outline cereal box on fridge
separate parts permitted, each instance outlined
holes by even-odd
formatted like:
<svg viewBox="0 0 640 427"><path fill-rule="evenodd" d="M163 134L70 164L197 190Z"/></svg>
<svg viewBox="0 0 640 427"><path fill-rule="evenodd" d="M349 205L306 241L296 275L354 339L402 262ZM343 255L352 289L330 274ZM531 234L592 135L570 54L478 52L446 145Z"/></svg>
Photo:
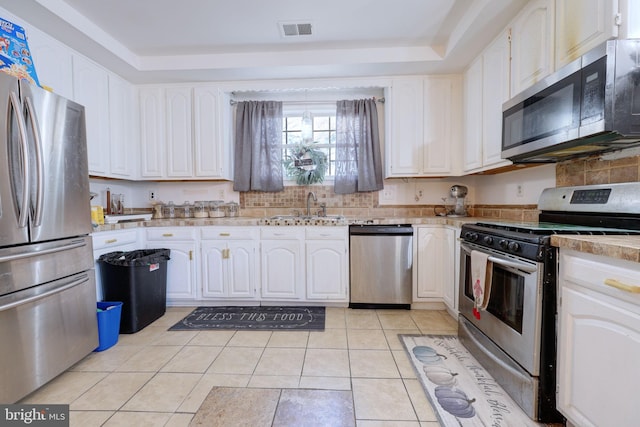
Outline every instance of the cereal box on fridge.
<svg viewBox="0 0 640 427"><path fill-rule="evenodd" d="M28 46L26 34L24 28L4 19L0 18L0 70L16 77L20 79L24 79L35 85L39 85L32 57Z"/></svg>

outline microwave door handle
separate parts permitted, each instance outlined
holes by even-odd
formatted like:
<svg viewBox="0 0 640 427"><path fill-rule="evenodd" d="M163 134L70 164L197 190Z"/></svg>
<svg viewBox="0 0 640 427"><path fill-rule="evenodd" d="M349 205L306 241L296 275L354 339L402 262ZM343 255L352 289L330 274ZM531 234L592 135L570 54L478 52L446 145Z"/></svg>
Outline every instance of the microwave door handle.
<svg viewBox="0 0 640 427"><path fill-rule="evenodd" d="M12 91L10 94L9 113L13 111L17 123L22 165L22 171L24 175L22 181L22 205L21 207L16 199L16 204L19 214L18 225L21 229L28 225L29 210L30 166L28 150L26 126L21 113L20 102L16 93ZM8 118L12 117L10 113ZM12 173L16 173L14 169Z"/></svg>
<svg viewBox="0 0 640 427"><path fill-rule="evenodd" d="M42 223L44 196L44 162L42 150L42 142L35 113L35 109L31 98L26 98L25 103L25 111L29 119L34 138L34 147L36 162L36 202L34 212L34 225L39 227Z"/></svg>

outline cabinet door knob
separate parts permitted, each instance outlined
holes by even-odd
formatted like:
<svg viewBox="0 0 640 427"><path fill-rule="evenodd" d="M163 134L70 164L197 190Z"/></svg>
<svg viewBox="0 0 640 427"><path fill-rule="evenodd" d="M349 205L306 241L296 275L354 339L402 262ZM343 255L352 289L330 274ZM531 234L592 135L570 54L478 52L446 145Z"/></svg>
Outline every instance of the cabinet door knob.
<svg viewBox="0 0 640 427"><path fill-rule="evenodd" d="M640 293L640 286L636 286L623 283L615 279L605 279L604 284L629 293Z"/></svg>
<svg viewBox="0 0 640 427"><path fill-rule="evenodd" d="M117 241L117 239L109 239L105 241L105 244L109 244L116 243Z"/></svg>
<svg viewBox="0 0 640 427"><path fill-rule="evenodd" d="M173 237L173 233L163 233L162 236L165 237Z"/></svg>
<svg viewBox="0 0 640 427"><path fill-rule="evenodd" d="M226 233L219 233L219 237L220 236L226 237L231 235L232 234L228 233L224 232Z"/></svg>

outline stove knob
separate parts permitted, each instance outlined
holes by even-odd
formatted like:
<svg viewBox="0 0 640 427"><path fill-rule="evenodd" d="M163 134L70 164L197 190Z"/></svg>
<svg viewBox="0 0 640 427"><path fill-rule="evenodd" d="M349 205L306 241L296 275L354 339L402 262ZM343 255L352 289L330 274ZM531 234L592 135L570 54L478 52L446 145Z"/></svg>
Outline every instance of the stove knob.
<svg viewBox="0 0 640 427"><path fill-rule="evenodd" d="M520 245L516 242L510 242L508 245L508 249L513 252L516 252L520 250Z"/></svg>
<svg viewBox="0 0 640 427"><path fill-rule="evenodd" d="M508 246L508 241L503 239L499 241L498 244L501 247L499 248L506 249Z"/></svg>
<svg viewBox="0 0 640 427"><path fill-rule="evenodd" d="M483 239L484 243L488 245L492 245L493 243L493 238L490 236L485 236Z"/></svg>
<svg viewBox="0 0 640 427"><path fill-rule="evenodd" d="M476 233L470 232L466 232L464 236L465 239L472 242L477 240L478 238L478 234Z"/></svg>

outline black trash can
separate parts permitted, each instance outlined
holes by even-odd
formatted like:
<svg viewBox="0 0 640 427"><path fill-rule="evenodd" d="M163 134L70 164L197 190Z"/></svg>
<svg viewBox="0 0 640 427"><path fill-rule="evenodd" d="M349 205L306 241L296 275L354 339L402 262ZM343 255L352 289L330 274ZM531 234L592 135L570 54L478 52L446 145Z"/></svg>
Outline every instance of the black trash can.
<svg viewBox="0 0 640 427"><path fill-rule="evenodd" d="M123 303L122 307L119 332L125 334L134 333L142 329L163 315L166 309L166 295L167 263L170 253L170 249L149 249L126 252L110 252L99 257L100 269L104 301L119 301Z"/></svg>

